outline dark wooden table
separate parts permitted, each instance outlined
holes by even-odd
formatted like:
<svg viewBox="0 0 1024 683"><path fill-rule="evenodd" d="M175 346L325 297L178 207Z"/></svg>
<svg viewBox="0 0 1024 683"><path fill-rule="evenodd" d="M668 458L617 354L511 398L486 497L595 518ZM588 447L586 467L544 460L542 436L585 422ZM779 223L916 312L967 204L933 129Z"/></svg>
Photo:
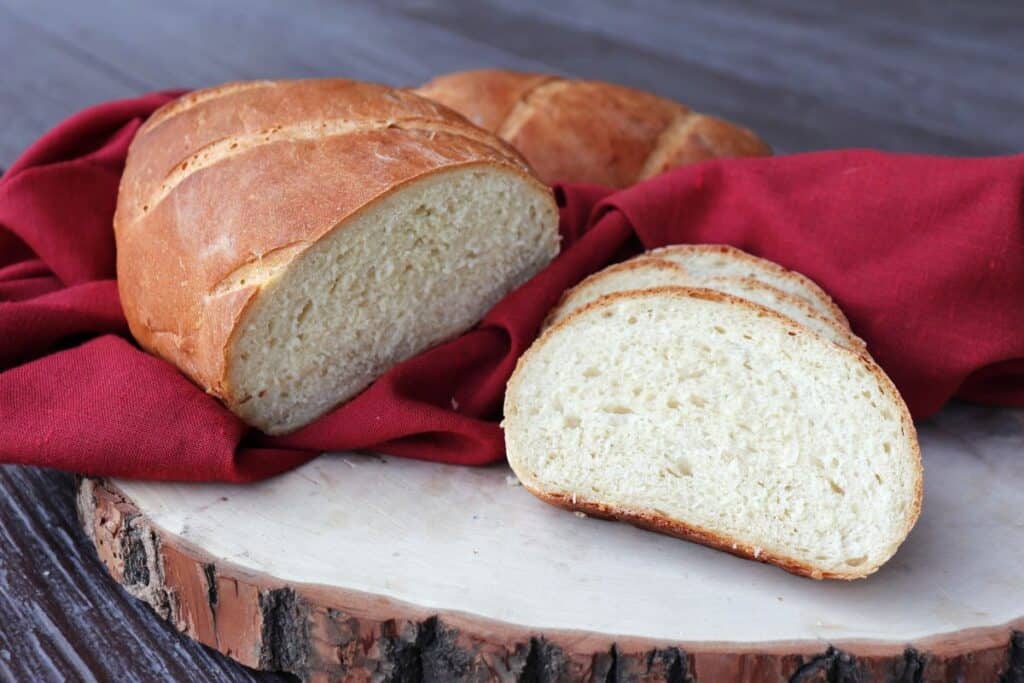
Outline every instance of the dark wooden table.
<svg viewBox="0 0 1024 683"><path fill-rule="evenodd" d="M273 0L155 2L0 0L0 168L9 165L25 146L59 120L91 103L169 87L190 87L258 77L343 76L401 84L417 83L436 73L469 67L495 66L552 71L616 81L666 94L701 110L740 120L758 131L779 153L852 146L958 155L1005 154L1024 150L1024 4L1012 2L840 2L770 0L750 9L738 1L595 2L591 0L468 2L280 2ZM71 475L8 466L0 469L0 681L111 680L273 680L281 677L253 672L182 637L109 580L75 521Z"/></svg>

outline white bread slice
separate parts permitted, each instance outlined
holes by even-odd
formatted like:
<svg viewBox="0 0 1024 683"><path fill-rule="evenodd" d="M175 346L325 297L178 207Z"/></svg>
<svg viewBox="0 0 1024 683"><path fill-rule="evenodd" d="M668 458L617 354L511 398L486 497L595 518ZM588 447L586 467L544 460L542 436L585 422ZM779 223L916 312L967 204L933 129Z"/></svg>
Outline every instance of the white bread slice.
<svg viewBox="0 0 1024 683"><path fill-rule="evenodd" d="M550 312L544 323L544 328L556 324L573 312L609 293L667 286L685 286L691 283L692 279L684 267L667 260L647 257L643 254L626 261L609 266L589 276L563 294L559 302Z"/></svg>
<svg viewBox="0 0 1024 683"><path fill-rule="evenodd" d="M509 463L527 490L552 504L686 538L814 578L854 579L870 575L892 556L918 518L922 494L922 472L915 430L907 409L891 381L867 355L839 347L765 307L707 289L665 288L606 295L547 330L520 359L506 391L504 429Z"/></svg>
<svg viewBox="0 0 1024 683"><path fill-rule="evenodd" d="M567 317L573 312L609 293L640 290L660 286L685 286L710 288L766 306L788 317L837 344L853 349L863 349L864 342L843 325L815 310L806 299L785 292L752 277L723 276L701 277L692 276L682 265L669 261L643 255L609 267L590 276L565 294L560 302L549 315L545 326L553 325Z"/></svg>
<svg viewBox="0 0 1024 683"><path fill-rule="evenodd" d="M699 244L695 245L673 245L649 251L644 256L665 259L683 266L693 277L731 276L757 279L778 289L806 300L820 313L835 320L849 328L849 321L832 299L821 287L805 276L771 261L763 259L731 246L725 245Z"/></svg>

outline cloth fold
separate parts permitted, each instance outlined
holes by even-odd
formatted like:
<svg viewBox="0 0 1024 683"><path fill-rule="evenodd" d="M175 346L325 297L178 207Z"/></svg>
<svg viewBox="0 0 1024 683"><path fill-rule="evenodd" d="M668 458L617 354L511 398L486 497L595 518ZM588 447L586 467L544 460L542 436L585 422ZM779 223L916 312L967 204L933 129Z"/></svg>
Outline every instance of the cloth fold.
<svg viewBox="0 0 1024 683"><path fill-rule="evenodd" d="M1024 405L1024 156L978 159L958 159L849 150L747 160L722 160L681 168L622 191L579 185L556 186L561 215L562 252L550 266L498 303L474 329L394 367L356 398L293 434L271 438L249 428L170 365L141 351L129 337L117 295L112 220L119 178L130 139L146 116L178 93L167 92L100 105L70 118L31 146L0 180L0 460L93 474L152 479L246 481L272 476L328 451L367 449L402 456L463 465L483 465L505 457L499 421L505 381L563 291L590 273L642 249L674 243L729 243L809 275L831 293L904 395L915 417L927 417L954 396L1003 405Z"/></svg>

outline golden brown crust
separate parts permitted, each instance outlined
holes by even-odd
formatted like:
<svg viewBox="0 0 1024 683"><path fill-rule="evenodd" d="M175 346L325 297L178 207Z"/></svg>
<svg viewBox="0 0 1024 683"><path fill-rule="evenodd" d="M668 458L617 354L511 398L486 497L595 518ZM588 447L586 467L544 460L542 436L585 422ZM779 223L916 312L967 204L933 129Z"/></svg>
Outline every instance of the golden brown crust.
<svg viewBox="0 0 1024 683"><path fill-rule="evenodd" d="M682 107L669 100L637 90L595 81L553 81L536 88L517 108L498 132L530 161L541 178L550 182L562 181L583 182L616 187L628 186L637 180L648 157L654 150L661 133L671 122Z"/></svg>
<svg viewBox="0 0 1024 683"><path fill-rule="evenodd" d="M711 116L695 113L689 116L679 118L665 130L654 153L648 159L639 179L646 179L676 167L688 165L715 158L756 157L770 156L773 152L768 145L747 128Z"/></svg>
<svg viewBox="0 0 1024 683"><path fill-rule="evenodd" d="M671 168L712 158L770 155L771 149L749 130L714 117L693 113L688 107L657 95L606 82L562 79L554 76L498 70L474 70L439 76L416 91L452 108L478 125L497 133L520 151L545 182L586 182L622 188Z"/></svg>
<svg viewBox="0 0 1024 683"><path fill-rule="evenodd" d="M644 529L690 541L730 553L735 556L777 566L793 574L818 580L827 579L851 580L865 577L861 575L839 574L817 570L801 562L748 545L650 511L632 510L585 499L578 495L568 495L557 492L543 492L524 480L523 487L542 501L560 508L608 520L625 522Z"/></svg>
<svg viewBox="0 0 1024 683"><path fill-rule="evenodd" d="M526 97L528 93L541 84L559 78L550 75L495 69L482 69L456 72L439 76L415 89L416 94L438 102L461 114L473 124L491 132L497 132L520 100Z"/></svg>
<svg viewBox="0 0 1024 683"><path fill-rule="evenodd" d="M520 156L500 140L470 125L460 116L414 94L351 80L240 83L192 94L185 104L171 104L157 114L156 123L143 127L130 148L114 218L121 300L131 331L142 346L172 362L210 392L232 404L231 390L225 381L231 336L265 280L302 254L305 249L371 203L411 181L441 171L469 165L506 168L534 181Z"/></svg>
<svg viewBox="0 0 1024 683"><path fill-rule="evenodd" d="M507 458L525 488L543 501L564 509L629 523L650 530L721 549L742 558L772 564L794 574L816 579L837 579L848 580L866 578L880 567L865 566L846 572L823 571L796 559L769 552L649 510L624 508L554 491L543 491L533 482L522 476L514 465L516 458L506 437ZM646 289L607 294L575 311L546 330L518 360L506 392L505 413L509 412L511 398L520 376L520 370L532 355L557 332L593 310L607 306L619 300L661 296L693 298L747 308L761 317L772 318L782 323L792 335L817 335L798 323L769 308L716 290L687 287L657 287ZM901 541L906 538L920 516L923 494L923 471L920 448L914 424L906 405L892 381L867 353L835 345L836 352L852 355L878 382L881 388L900 407L902 427L912 446L916 478L914 498Z"/></svg>

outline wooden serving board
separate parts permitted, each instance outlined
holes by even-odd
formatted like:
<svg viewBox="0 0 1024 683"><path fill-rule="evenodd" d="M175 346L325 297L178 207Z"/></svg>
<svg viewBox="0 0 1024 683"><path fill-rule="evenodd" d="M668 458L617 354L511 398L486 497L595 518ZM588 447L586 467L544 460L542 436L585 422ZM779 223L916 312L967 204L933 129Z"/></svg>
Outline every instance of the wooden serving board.
<svg viewBox="0 0 1024 683"><path fill-rule="evenodd" d="M1024 530L1024 412L958 405L919 426L925 466L926 492L921 520L895 558L869 579L855 582L817 582L702 547L619 524L585 518L541 504L517 484L506 467L462 468L360 454L328 455L279 478L249 486L172 484L83 479L79 499L83 523L113 577L188 635L252 667L292 671L305 679L478 680L951 680L1024 680Z"/></svg>

